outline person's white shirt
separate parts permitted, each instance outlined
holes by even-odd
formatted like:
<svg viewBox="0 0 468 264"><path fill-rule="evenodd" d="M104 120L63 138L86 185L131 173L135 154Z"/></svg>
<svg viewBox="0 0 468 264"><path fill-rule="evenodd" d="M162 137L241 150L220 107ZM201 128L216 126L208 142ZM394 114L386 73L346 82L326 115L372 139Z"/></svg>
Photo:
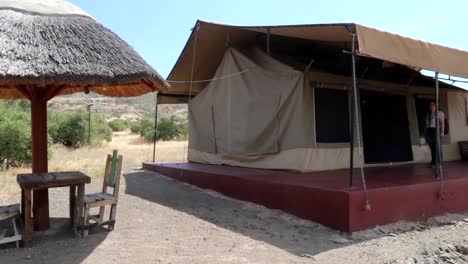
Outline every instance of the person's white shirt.
<svg viewBox="0 0 468 264"><path fill-rule="evenodd" d="M426 127L431 128L436 128L436 122L435 113L432 113L432 112L428 114L426 118ZM445 116L445 115L442 111L438 111L438 119L440 120L444 120Z"/></svg>

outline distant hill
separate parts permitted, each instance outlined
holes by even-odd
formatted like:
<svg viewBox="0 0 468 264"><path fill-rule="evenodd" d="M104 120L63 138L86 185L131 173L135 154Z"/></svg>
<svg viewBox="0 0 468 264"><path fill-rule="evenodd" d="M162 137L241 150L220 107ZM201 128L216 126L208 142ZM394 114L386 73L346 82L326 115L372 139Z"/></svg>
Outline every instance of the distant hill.
<svg viewBox="0 0 468 264"><path fill-rule="evenodd" d="M154 118L155 97L155 93L147 94L137 97L123 98L105 97L95 93L85 94L79 93L81 94L75 94L56 97L49 102L48 107L53 110L66 112L70 111L87 110L87 105L92 104L93 111L104 115L107 119L118 118L129 120L138 120L146 117L150 118ZM160 105L158 108L158 113L161 117L166 116L174 115L182 117L187 115L187 109L186 105Z"/></svg>

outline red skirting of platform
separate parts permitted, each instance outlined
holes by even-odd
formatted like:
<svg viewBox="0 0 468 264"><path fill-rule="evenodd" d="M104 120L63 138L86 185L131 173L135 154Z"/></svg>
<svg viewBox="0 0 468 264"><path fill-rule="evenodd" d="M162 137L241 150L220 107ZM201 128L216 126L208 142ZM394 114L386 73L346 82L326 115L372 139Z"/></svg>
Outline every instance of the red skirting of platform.
<svg viewBox="0 0 468 264"><path fill-rule="evenodd" d="M355 171L354 176L355 188L348 188L348 170L339 170L303 173L288 171L269 170L191 163L143 163L144 169L160 173L169 177L192 184L201 188L210 189L231 197L263 205L269 208L279 209L305 219L311 220L332 228L347 232L353 232L401 220L423 220L429 217L446 213L468 212L468 162L445 162L443 171L445 179L442 186L441 182L434 179L432 170L420 164L389 167L365 168L368 191L368 198L371 205L371 210L365 210L365 193L362 187L359 170ZM443 189L443 199L439 196Z"/></svg>

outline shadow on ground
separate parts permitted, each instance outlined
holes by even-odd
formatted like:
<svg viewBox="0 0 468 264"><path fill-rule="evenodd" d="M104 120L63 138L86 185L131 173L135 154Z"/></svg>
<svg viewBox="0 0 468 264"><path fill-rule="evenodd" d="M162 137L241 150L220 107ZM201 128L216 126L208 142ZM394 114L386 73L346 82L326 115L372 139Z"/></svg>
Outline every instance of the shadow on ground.
<svg viewBox="0 0 468 264"><path fill-rule="evenodd" d="M85 238L75 238L72 230L69 225L69 218L51 218L51 227L48 231L34 232L32 248L24 248L16 249L15 243L12 243L0 245L0 263L13 263L18 264L22 263L47 264L62 264L60 263L75 264L82 263L106 237L108 232L100 230L90 231L90 235ZM8 227L8 223L2 223L0 229Z"/></svg>
<svg viewBox="0 0 468 264"><path fill-rule="evenodd" d="M224 197L216 193L202 190L193 186L160 175L152 172L143 171L125 174L126 183L126 193L191 215L214 224L220 227L249 237L255 240L264 242L292 253L299 256L315 255L322 252L341 247L346 245L330 241L337 237L341 238L340 233L329 229L315 223L298 218L276 210L270 210L250 203L246 203ZM352 243L352 240L344 243Z"/></svg>

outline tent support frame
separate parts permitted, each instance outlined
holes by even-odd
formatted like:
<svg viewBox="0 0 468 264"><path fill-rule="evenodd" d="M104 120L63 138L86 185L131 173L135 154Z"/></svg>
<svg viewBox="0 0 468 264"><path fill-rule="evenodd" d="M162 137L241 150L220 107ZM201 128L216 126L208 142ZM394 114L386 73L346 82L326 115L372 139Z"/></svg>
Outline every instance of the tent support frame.
<svg viewBox="0 0 468 264"><path fill-rule="evenodd" d="M350 53L352 57L352 92L351 105L350 128L350 156L349 179L349 187L352 188L353 186L354 159L354 140L355 142L354 132L356 127L355 123L358 121L354 119L356 115L357 94L357 89L356 66L356 52L355 47L356 37L356 33L352 33L352 50Z"/></svg>
<svg viewBox="0 0 468 264"><path fill-rule="evenodd" d="M437 71L435 74L435 82L436 102L435 118L436 132L436 159L435 164L436 162L435 177L440 179L441 175L442 166L441 157L441 131L439 121L439 74Z"/></svg>
<svg viewBox="0 0 468 264"><path fill-rule="evenodd" d="M449 75L449 78L445 78L437 77L438 81L439 80L451 81L453 83L451 84L458 83L463 83L467 84L468 82L468 81L462 80L458 80L452 79Z"/></svg>
<svg viewBox="0 0 468 264"><path fill-rule="evenodd" d="M267 28L267 54L270 55L270 28Z"/></svg>

